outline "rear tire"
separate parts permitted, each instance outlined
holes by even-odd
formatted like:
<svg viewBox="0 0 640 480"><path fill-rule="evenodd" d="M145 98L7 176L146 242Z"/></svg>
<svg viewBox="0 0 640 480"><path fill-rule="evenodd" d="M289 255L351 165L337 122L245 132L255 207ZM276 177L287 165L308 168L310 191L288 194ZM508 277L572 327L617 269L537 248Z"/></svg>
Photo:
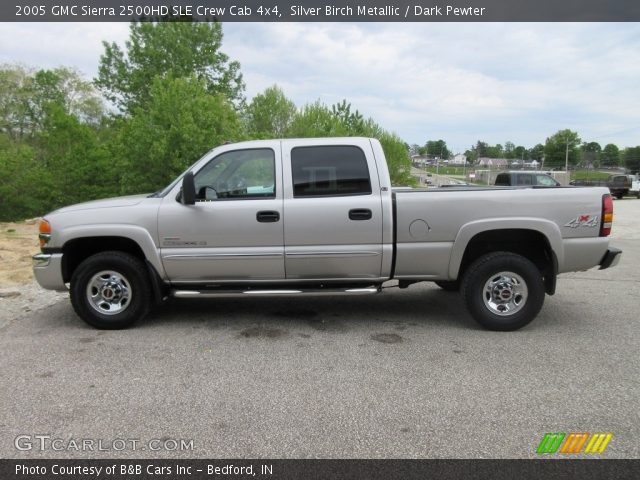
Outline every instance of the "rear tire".
<svg viewBox="0 0 640 480"><path fill-rule="evenodd" d="M545 293L543 278L542 274L532 262L523 256L507 252L495 252L483 256L476 260L467 270L464 276L461 291L463 298L470 313L478 323L489 330L500 331L512 331L521 328L529 323L536 317L543 305Z"/></svg>
<svg viewBox="0 0 640 480"><path fill-rule="evenodd" d="M120 329L128 327L137 320L144 317L149 311L151 303L151 292L148 275L145 266L141 260L134 256L127 253L116 251L109 251L96 254L86 259L77 267L72 276L70 290L71 302L75 311L85 322L99 329Z"/></svg>

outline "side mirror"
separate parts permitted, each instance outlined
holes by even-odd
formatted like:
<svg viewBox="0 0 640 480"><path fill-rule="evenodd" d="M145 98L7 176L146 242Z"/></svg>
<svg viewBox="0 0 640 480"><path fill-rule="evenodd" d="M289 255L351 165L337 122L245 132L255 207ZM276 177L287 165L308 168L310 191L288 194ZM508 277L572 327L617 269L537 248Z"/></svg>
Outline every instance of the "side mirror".
<svg viewBox="0 0 640 480"><path fill-rule="evenodd" d="M182 182L182 188L181 203L185 205L194 205L195 203L196 196L194 178L193 172L189 171L184 176Z"/></svg>

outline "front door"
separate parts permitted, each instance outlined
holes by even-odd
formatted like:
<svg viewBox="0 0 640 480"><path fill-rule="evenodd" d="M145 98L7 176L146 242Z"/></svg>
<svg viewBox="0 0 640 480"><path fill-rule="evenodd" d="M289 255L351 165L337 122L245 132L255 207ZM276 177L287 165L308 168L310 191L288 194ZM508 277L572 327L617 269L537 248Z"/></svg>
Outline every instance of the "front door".
<svg viewBox="0 0 640 480"><path fill-rule="evenodd" d="M215 156L194 174L197 202L193 205L182 205L174 192L165 197L159 212L158 226L162 260L169 279L173 282L207 283L240 280L278 280L284 278L283 199L280 162L280 142L274 142L267 148L228 150Z"/></svg>

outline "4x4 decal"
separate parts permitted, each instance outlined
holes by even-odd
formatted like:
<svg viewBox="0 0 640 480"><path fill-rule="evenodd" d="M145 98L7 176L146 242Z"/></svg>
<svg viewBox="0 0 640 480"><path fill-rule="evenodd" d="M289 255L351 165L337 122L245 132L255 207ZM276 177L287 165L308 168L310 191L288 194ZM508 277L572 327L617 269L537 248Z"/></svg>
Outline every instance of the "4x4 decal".
<svg viewBox="0 0 640 480"><path fill-rule="evenodd" d="M566 227L577 228L582 226L587 227L597 227L599 224L599 217L590 215L580 215L563 225Z"/></svg>

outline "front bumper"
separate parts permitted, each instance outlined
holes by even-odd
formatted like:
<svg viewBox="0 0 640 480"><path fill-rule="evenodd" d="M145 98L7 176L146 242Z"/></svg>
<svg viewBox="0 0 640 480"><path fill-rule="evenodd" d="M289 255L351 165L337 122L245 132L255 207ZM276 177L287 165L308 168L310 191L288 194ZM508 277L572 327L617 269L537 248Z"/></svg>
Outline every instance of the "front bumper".
<svg viewBox="0 0 640 480"><path fill-rule="evenodd" d="M33 256L32 258L34 275L37 281L43 288L53 290L62 291L66 291L67 287L64 282L62 275L62 258L63 254L59 253L55 254L45 254L41 253Z"/></svg>
<svg viewBox="0 0 640 480"><path fill-rule="evenodd" d="M600 270L605 269L616 266L619 263L622 252L620 249L613 247L609 247L599 264L600 266Z"/></svg>

